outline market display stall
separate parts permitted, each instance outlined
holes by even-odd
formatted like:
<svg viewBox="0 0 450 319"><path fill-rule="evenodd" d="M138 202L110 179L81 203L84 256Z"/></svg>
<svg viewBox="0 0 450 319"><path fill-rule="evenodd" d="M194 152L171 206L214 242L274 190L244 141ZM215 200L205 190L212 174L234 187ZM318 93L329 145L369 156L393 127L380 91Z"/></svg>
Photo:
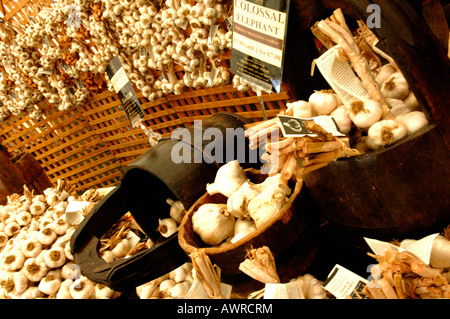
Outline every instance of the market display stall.
<svg viewBox="0 0 450 319"><path fill-rule="evenodd" d="M450 299L450 193L448 161L450 139L448 113L450 64L448 23L441 1L420 2L380 1L221 1L215 0L117 1L119 0L42 2L4 3L1 39L0 136L2 144L0 182L0 298L5 299L243 299Z"/></svg>

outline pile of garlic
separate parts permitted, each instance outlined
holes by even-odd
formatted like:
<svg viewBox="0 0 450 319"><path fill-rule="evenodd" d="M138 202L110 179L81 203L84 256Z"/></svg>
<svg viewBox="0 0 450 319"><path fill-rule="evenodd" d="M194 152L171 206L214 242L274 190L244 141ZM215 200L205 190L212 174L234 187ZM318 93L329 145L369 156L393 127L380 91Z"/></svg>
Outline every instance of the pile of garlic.
<svg viewBox="0 0 450 319"><path fill-rule="evenodd" d="M235 160L227 163L220 167L216 175L214 182L206 186L207 193L211 195L217 194L221 194L227 198L227 203L206 203L202 205L192 214L192 224L194 232L199 235L203 242L211 246L225 245L229 243L234 243L265 224L269 220L278 213L288 200L288 198L291 194L291 190L284 179L281 178L281 174L276 174L267 178L264 182L257 184L251 182L246 176L244 171L238 162Z"/></svg>
<svg viewBox="0 0 450 319"><path fill-rule="evenodd" d="M0 299L25 299L50 298L63 299L116 298L120 294L107 287L93 282L81 274L79 267L75 263L69 247L70 238L78 223L71 224L66 217L66 209L70 201L79 201L92 199L96 196L78 196L69 185L60 179L57 186L45 190L43 194L35 195L24 185L24 195L14 194L8 196L8 203L0 207Z"/></svg>
<svg viewBox="0 0 450 319"><path fill-rule="evenodd" d="M183 299L186 295L191 287L194 280L195 270L191 262L186 262L186 263L178 267L165 275L136 287L136 293L140 299Z"/></svg>
<svg viewBox="0 0 450 319"><path fill-rule="evenodd" d="M12 30L8 44L4 41L0 46L0 59L5 67L5 72L13 82L0 83L0 99L3 104L0 108L0 120L4 120L11 114L18 116L24 114L38 118L42 115L39 102L45 99L62 111L81 105L89 98L90 93L97 94L107 88L114 93L113 86L105 71L112 58L118 55L129 79L146 98L152 101L169 94L182 94L186 88L201 88L231 84L231 75L222 56L231 50L232 33L225 22L228 13L221 0L169 0L157 2L142 0L62 0L53 2L44 8L23 31Z"/></svg>
<svg viewBox="0 0 450 319"><path fill-rule="evenodd" d="M382 148L393 144L406 136L414 133L429 124L426 114L420 110L419 104L402 73L392 64L387 64L373 70L380 88L381 92L390 109L384 112L381 103L371 99L362 101L355 98L347 108L333 90L322 90L313 92L306 102L302 100L287 104L288 108L286 112L296 117L307 118L323 115L328 115L333 117L341 133L350 135L354 142L352 147L363 153Z"/></svg>

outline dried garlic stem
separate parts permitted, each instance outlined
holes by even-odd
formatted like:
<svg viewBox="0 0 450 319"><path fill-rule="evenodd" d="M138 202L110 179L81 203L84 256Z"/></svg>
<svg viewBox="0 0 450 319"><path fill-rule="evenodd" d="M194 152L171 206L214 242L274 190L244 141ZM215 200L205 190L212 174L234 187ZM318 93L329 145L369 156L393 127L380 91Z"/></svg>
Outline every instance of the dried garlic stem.
<svg viewBox="0 0 450 319"><path fill-rule="evenodd" d="M209 296L213 299L223 299L226 298L222 295L220 287L220 270L217 266L213 266L209 258L203 249L198 249L191 253L190 255L194 269L195 269L197 274Z"/></svg>

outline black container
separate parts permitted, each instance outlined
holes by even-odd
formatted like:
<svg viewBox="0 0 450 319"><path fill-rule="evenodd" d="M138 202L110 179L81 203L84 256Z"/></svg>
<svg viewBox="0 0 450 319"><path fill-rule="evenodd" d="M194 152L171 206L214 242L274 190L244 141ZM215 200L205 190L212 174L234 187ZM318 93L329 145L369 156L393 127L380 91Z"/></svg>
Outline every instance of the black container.
<svg viewBox="0 0 450 319"><path fill-rule="evenodd" d="M99 255L100 238L128 211L147 236L155 242L160 236L157 231L158 219L169 217L169 207L166 202L167 198L180 200L187 210L205 192L206 184L213 182L218 169L222 163L217 162L204 152L205 147L212 141L208 138L198 139L198 133L203 133L209 128L219 129L225 135L228 128L243 128L246 119L230 113L218 113L203 121L201 128L195 125L183 130L184 136L183 141L175 139L164 139L143 154L124 169L120 184L96 205L77 228L71 239L71 247L76 263L81 267L81 273L91 280L105 285L117 291L125 291L156 278L167 273L188 261L188 257L179 246L177 233L157 243L151 248L125 259L120 259L107 263ZM173 147L180 147L180 143L187 143L190 150L190 162L175 163L172 158ZM238 145L236 139L223 138L223 153ZM261 165L261 162L247 163L244 157L243 167ZM245 151L248 155L248 141L245 140ZM191 135L191 141L185 137Z"/></svg>

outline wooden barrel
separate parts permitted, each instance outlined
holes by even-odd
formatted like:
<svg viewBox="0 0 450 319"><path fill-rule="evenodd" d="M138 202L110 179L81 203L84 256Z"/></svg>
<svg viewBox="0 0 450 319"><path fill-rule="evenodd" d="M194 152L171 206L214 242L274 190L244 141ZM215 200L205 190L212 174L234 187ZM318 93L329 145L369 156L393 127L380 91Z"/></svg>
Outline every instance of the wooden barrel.
<svg viewBox="0 0 450 319"><path fill-rule="evenodd" d="M23 185L26 183L19 169L14 165L10 161L10 157L3 152L0 152L0 205L3 205L7 203L7 196L8 196L14 193L23 194Z"/></svg>
<svg viewBox="0 0 450 319"><path fill-rule="evenodd" d="M236 283L244 279L242 272L238 269L241 262L245 260L248 250L268 245L274 256L279 276L284 280L289 280L301 274L308 268L314 257L317 240L316 236L319 228L317 217L309 208L306 198L301 194L303 182L291 179L288 184L293 191L288 201L279 212L270 219L264 226L250 233L236 242L217 247L213 247L206 245L193 230L192 217L201 205L208 203L226 203L226 197L220 195L210 195L206 193L188 210L179 227L178 238L181 247L188 255L200 248L209 256L212 262L220 267L223 281ZM253 169L244 170L248 179L256 184L262 182L267 176Z"/></svg>
<svg viewBox="0 0 450 319"><path fill-rule="evenodd" d="M439 131L434 125L430 125L394 146L353 158L337 160L322 168L304 176L305 183L325 219L329 220L348 240L356 245L364 245L362 238L366 237L387 240L426 235L432 232L441 232L450 222L450 155L443 138Z"/></svg>
<svg viewBox="0 0 450 319"><path fill-rule="evenodd" d="M21 174L26 184L29 189L34 191L35 194L42 194L44 190L50 187L54 187L51 181L43 169L39 162L35 159L33 155L27 152L23 152L14 156L10 159L11 163L16 167Z"/></svg>

